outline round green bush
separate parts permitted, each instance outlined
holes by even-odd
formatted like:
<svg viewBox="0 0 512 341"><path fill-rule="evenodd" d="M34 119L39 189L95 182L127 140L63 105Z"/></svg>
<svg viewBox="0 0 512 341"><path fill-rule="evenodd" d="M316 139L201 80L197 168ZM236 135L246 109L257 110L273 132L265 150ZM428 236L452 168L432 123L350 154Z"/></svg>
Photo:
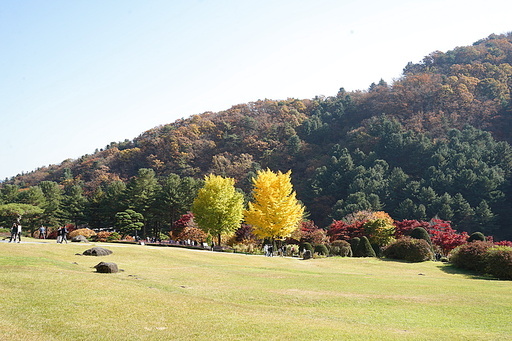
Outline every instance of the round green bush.
<svg viewBox="0 0 512 341"><path fill-rule="evenodd" d="M331 243L330 248L330 255L335 256L348 257L352 257L352 250L350 245L347 241L343 240L336 240Z"/></svg>
<svg viewBox="0 0 512 341"><path fill-rule="evenodd" d="M116 232L112 232L107 238L107 241L112 241L119 240L121 239L121 235L120 234Z"/></svg>
<svg viewBox="0 0 512 341"><path fill-rule="evenodd" d="M304 250L309 250L313 255L314 250L313 246L308 242L304 242L300 244L300 252L304 252Z"/></svg>
<svg viewBox="0 0 512 341"><path fill-rule="evenodd" d="M314 253L318 254L319 255L327 256L329 255L329 251L326 245L322 244L316 244L314 248Z"/></svg>
<svg viewBox="0 0 512 341"><path fill-rule="evenodd" d="M469 237L467 241L469 243L475 241L486 241L486 238L484 234L480 232L473 232Z"/></svg>
<svg viewBox="0 0 512 341"><path fill-rule="evenodd" d="M430 237L427 231L422 227L417 227L413 229L410 234L410 237L416 239L421 239L427 241L427 243L431 246L432 246L432 242Z"/></svg>
<svg viewBox="0 0 512 341"><path fill-rule="evenodd" d="M384 248L383 255L387 258L393 259L404 260L411 262L421 262L433 259L433 253L431 247L426 240L422 239L417 239L409 237L403 237Z"/></svg>
<svg viewBox="0 0 512 341"><path fill-rule="evenodd" d="M367 237L365 236L364 236L360 238L360 241L358 245L354 254L355 257L376 257L376 254L371 245Z"/></svg>
<svg viewBox="0 0 512 341"><path fill-rule="evenodd" d="M512 280L512 247L504 246L493 246L487 250L487 253L485 257L486 268L485 271L490 274L500 279Z"/></svg>
<svg viewBox="0 0 512 341"><path fill-rule="evenodd" d="M489 242L479 241L475 241L470 243L464 244L458 247L452 251L449 258L451 263L455 266L463 269L474 270L480 272L485 272L486 264L485 258L487 253L487 250L494 246Z"/></svg>

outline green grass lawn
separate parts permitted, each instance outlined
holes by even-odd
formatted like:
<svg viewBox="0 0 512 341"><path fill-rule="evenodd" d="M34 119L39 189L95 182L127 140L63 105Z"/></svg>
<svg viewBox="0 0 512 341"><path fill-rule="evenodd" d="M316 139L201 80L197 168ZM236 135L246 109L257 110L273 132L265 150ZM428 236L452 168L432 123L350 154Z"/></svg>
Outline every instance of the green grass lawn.
<svg viewBox="0 0 512 341"><path fill-rule="evenodd" d="M434 262L408 263L366 258L324 258L305 261L297 259L199 251L176 248L113 244L59 244L49 241L44 243L0 244L0 340L351 340L512 340L512 282L488 279L457 271L448 265ZM92 267L101 261L115 262L123 271L116 274L98 274ZM75 255L95 245L105 246L114 252L111 256L97 257Z"/></svg>

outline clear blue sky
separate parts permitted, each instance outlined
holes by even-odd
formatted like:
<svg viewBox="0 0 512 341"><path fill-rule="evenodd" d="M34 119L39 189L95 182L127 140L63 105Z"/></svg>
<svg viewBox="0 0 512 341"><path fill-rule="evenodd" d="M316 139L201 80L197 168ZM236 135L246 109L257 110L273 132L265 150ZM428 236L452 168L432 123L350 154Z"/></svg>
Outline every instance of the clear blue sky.
<svg viewBox="0 0 512 341"><path fill-rule="evenodd" d="M460 0L387 1L313 0L138 0L1 0L0 8L0 179L92 153L113 141L132 139L148 129L206 111L220 111L237 104L263 99L312 98L317 95L333 96L341 86L349 90L366 90L371 83L383 79L389 82L399 77L408 61L417 62L434 50L445 51L470 44L493 33L512 32L510 0L490 0L483 2Z"/></svg>

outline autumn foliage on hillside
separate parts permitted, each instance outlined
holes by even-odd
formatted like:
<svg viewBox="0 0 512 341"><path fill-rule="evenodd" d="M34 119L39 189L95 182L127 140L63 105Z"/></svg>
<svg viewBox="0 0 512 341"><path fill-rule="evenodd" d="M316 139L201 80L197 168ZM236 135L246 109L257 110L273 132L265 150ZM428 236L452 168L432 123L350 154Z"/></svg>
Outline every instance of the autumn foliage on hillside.
<svg viewBox="0 0 512 341"><path fill-rule="evenodd" d="M469 233L480 231L500 239L512 239L509 217L512 206L512 102L512 34L491 35L473 44L444 52L434 51L419 62L406 65L402 76L391 84L381 81L371 84L367 90L348 92L341 87L334 96L306 99L261 100L237 105L220 112L207 112L156 127L131 140L114 142L92 154L17 176L0 184L0 202L34 203L45 207L45 216L48 221L64 220L93 227L109 227L115 213L135 206L145 215L147 228L158 232L190 208L170 200L172 186L169 179L187 179L183 188L196 195L197 185L207 174L233 178L237 187L250 196L252 180L259 170L292 171L292 183L299 199L315 224L323 228L331 226L333 235L357 236L362 227L340 221L343 217L358 211L385 211L398 220L430 221L435 218L451 222L451 228ZM154 178L152 191L138 201L130 198L137 195L141 169L151 170ZM49 183L65 191L54 200L67 200L61 211L50 204ZM172 204L172 214L165 211ZM189 204L190 198L181 200Z"/></svg>

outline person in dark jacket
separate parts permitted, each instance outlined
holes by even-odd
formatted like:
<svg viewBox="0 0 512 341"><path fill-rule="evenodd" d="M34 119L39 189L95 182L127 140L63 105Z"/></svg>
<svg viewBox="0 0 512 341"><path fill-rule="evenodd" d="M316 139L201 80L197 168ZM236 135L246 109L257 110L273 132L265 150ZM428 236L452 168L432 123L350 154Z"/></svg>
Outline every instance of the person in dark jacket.
<svg viewBox="0 0 512 341"><path fill-rule="evenodd" d="M9 242L16 242L16 239L18 239L18 244L21 240L21 224L14 222L11 228L11 236Z"/></svg>

